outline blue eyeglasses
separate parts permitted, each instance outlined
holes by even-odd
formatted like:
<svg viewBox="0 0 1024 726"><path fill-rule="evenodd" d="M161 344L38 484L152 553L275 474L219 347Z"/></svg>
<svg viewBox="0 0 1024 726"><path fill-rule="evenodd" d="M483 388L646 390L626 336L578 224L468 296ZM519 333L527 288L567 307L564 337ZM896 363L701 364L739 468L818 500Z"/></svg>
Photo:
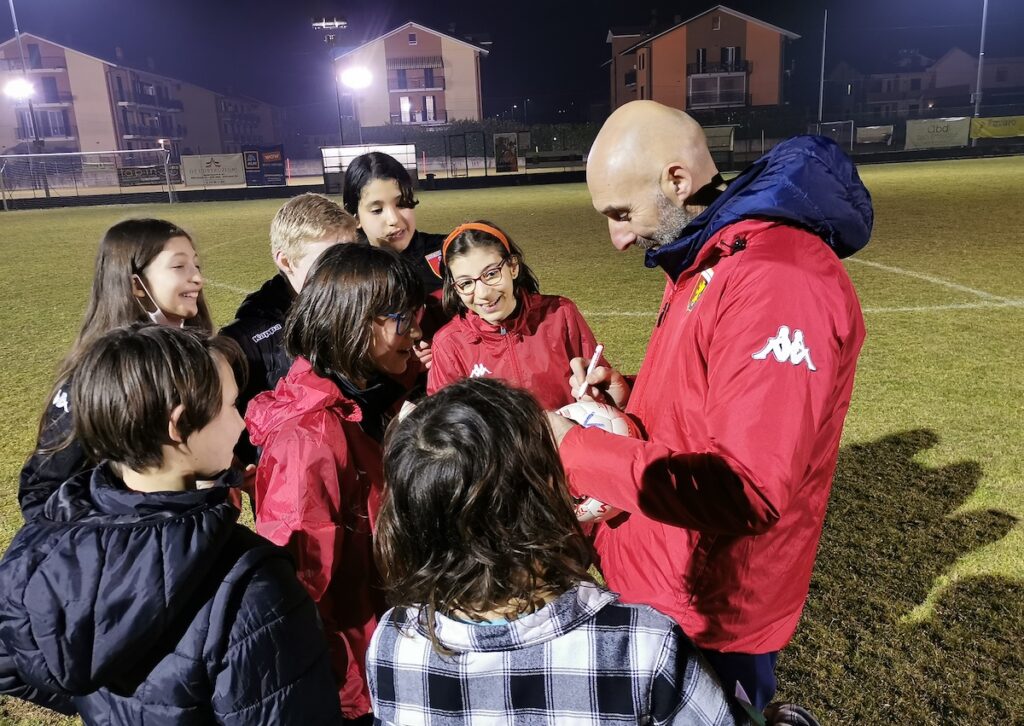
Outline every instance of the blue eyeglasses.
<svg viewBox="0 0 1024 726"><path fill-rule="evenodd" d="M418 320L419 316L420 310L410 311L400 313L388 313L382 314L382 317L394 320L395 324L395 334L401 336L408 334L414 321Z"/></svg>

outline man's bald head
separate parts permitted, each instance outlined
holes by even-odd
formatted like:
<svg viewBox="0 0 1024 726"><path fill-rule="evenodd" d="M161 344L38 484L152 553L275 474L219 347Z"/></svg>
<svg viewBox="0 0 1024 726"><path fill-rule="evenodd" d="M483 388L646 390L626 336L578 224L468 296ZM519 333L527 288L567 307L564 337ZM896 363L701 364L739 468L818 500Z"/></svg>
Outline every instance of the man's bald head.
<svg viewBox="0 0 1024 726"><path fill-rule="evenodd" d="M671 205L693 217L698 210L689 207L688 201L692 195L710 182L718 172L707 146L703 131L697 122L683 112L652 101L635 101L620 107L606 121L595 140L588 157L587 182L595 208L612 221L624 221L627 215L642 222L648 227L654 226L645 213L652 210L655 217L664 217L664 204L660 216L655 206L662 197ZM637 236L644 236L642 229L636 229Z"/></svg>

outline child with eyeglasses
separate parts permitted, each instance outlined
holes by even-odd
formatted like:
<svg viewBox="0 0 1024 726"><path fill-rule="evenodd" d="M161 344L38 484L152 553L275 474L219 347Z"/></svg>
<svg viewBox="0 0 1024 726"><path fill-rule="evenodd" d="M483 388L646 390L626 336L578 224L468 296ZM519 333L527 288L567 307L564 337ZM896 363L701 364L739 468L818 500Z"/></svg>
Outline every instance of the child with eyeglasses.
<svg viewBox="0 0 1024 726"><path fill-rule="evenodd" d="M378 574L373 562L371 530L382 481L381 442L385 425L397 402L394 377L403 374L414 355L413 348L422 335L418 322L424 295L423 285L413 266L393 251L362 245L337 245L327 249L313 267L287 318L284 344L296 361L273 391L259 394L250 404L245 417L252 442L262 448L255 483L256 531L289 550L296 560L298 577L317 604L327 637L345 719L363 721L369 718L370 705L365 678L365 651L384 606Z"/></svg>
<svg viewBox="0 0 1024 726"><path fill-rule="evenodd" d="M570 360L577 357L590 359L596 347L595 337L574 303L564 297L540 294L537 278L525 262L522 251L506 233L491 223L482 220L458 226L446 239L442 247L443 305L453 319L435 335L433 343L433 363L428 375L427 393L432 394L448 384L466 377L493 377L530 391L544 409L554 410L575 400L569 384Z"/></svg>

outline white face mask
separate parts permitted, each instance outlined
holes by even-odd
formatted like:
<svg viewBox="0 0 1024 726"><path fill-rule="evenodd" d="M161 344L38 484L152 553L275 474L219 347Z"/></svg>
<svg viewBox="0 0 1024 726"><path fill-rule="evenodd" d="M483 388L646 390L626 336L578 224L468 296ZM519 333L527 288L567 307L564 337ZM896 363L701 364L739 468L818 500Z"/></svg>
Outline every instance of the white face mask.
<svg viewBox="0 0 1024 726"><path fill-rule="evenodd" d="M155 309L153 311L147 310L141 299L135 298L139 305L154 324L168 326L172 326L172 323L156 302L140 276L136 274L132 276L138 283L143 290ZM179 328L185 328L185 321L181 320L178 325Z"/></svg>

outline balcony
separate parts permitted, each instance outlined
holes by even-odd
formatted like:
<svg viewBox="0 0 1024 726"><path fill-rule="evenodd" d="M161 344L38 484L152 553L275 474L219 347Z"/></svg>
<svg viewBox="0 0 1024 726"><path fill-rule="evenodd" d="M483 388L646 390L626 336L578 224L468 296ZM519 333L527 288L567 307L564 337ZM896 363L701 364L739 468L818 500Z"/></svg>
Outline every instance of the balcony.
<svg viewBox="0 0 1024 726"><path fill-rule="evenodd" d="M390 123L397 125L420 125L443 124L448 122L446 111L437 111L431 114L423 114L422 112L414 111L410 115L410 120L406 121L402 120L401 114L394 113L390 114Z"/></svg>
<svg viewBox="0 0 1024 726"><path fill-rule="evenodd" d="M186 132L186 128L180 125L175 128L167 129L155 126L151 126L136 124L130 124L122 128L122 137L126 139L155 139L166 138L175 140L183 138Z"/></svg>
<svg viewBox="0 0 1024 726"><path fill-rule="evenodd" d="M750 104L747 83L748 75L744 72L691 75L688 80L687 107L691 109L745 106Z"/></svg>
<svg viewBox="0 0 1024 726"><path fill-rule="evenodd" d="M74 99L73 95L69 92L58 91L54 92L45 93L40 97L31 98L34 107L39 108L47 106L62 105L68 105L72 103ZM13 102L18 106L27 106L28 99L20 99Z"/></svg>
<svg viewBox="0 0 1024 726"><path fill-rule="evenodd" d="M182 111L184 107L181 101L151 94L121 92L118 95L118 105L123 106L130 106L135 105L168 110L173 111Z"/></svg>
<svg viewBox="0 0 1024 726"><path fill-rule="evenodd" d="M752 69L751 61L747 60L741 60L728 63L687 63L687 75L702 75L721 74L744 73L750 73Z"/></svg>
<svg viewBox="0 0 1024 726"><path fill-rule="evenodd" d="M34 58L31 57L27 59L27 69L29 72L34 71L66 71L67 67L67 63L65 58L61 56L42 56ZM9 71L20 71L24 68L20 58L7 58L5 59L0 59L0 68Z"/></svg>
<svg viewBox="0 0 1024 726"><path fill-rule="evenodd" d="M409 79L402 85L398 79L389 79L388 86L390 92L415 91L445 91L445 78L441 78L435 77L431 85L425 85L425 79Z"/></svg>
<svg viewBox="0 0 1024 726"><path fill-rule="evenodd" d="M77 132L74 126L60 126L47 128L45 124L40 124L39 133L40 140L69 140L77 138ZM31 141L36 138L32 130L19 125L16 130L17 139L21 141Z"/></svg>

